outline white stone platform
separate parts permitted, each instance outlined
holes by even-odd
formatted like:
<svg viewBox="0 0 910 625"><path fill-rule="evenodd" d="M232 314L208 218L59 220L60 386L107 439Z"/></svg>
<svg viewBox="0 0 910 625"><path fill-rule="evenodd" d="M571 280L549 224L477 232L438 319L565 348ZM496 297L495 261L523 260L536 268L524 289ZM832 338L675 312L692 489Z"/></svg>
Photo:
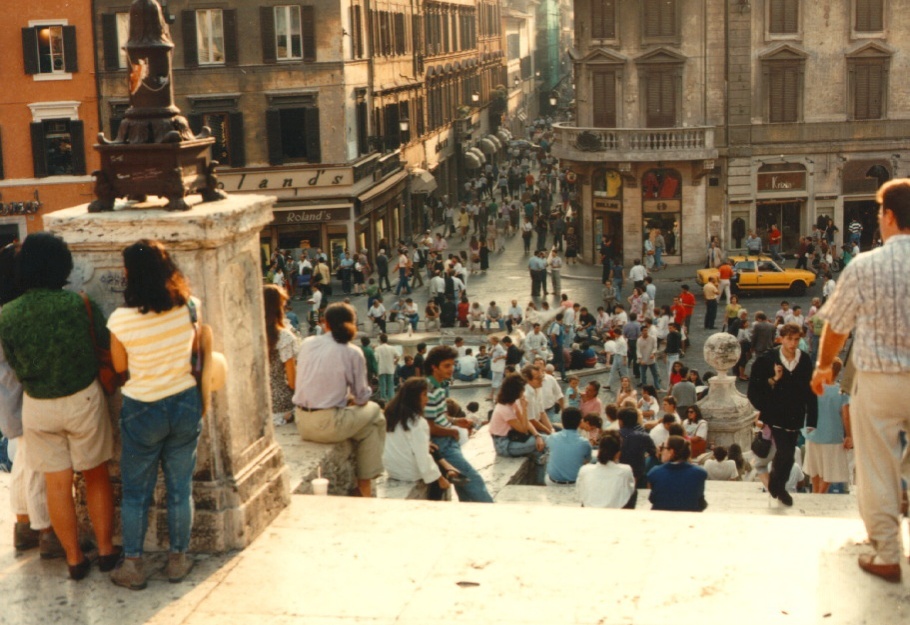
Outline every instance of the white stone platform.
<svg viewBox="0 0 910 625"><path fill-rule="evenodd" d="M113 586L96 568L82 583L68 582L62 561L41 561L35 552L17 559L6 539L0 547L0 623L14 625L81 624L234 625L342 625L362 622L373 625L584 624L818 624L904 623L910 601L910 567L904 564L905 582L891 585L860 572L855 563L865 531L857 519L807 518L791 513L755 516L594 510L579 508L420 502L295 495L290 506L243 552L201 559L185 584L170 584L158 574L145 591L133 592ZM11 537L11 520L7 506L0 506L0 536ZM0 476L0 490L4 490L9 476Z"/></svg>

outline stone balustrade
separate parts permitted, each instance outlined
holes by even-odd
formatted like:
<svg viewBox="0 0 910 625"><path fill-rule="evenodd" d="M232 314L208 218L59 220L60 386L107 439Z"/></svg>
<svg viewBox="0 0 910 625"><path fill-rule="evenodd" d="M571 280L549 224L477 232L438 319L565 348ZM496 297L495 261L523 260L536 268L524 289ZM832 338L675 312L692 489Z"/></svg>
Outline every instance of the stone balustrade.
<svg viewBox="0 0 910 625"><path fill-rule="evenodd" d="M665 160L707 160L716 158L718 153L715 147L713 127L651 128L581 128L569 123L557 123L553 125L554 138L552 148L558 158L580 161L623 161L627 162Z"/></svg>

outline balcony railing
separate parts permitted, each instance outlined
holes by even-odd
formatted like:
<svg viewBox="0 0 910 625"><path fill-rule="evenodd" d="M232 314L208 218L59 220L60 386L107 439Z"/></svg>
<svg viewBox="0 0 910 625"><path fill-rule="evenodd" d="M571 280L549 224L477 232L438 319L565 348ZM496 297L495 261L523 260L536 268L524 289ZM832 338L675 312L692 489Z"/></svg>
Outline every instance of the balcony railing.
<svg viewBox="0 0 910 625"><path fill-rule="evenodd" d="M568 123L553 124L554 136L553 149L557 157L586 161L613 160L618 161L683 160L713 159L718 155L714 144L714 127L696 127L649 129L636 128L627 129L581 128Z"/></svg>

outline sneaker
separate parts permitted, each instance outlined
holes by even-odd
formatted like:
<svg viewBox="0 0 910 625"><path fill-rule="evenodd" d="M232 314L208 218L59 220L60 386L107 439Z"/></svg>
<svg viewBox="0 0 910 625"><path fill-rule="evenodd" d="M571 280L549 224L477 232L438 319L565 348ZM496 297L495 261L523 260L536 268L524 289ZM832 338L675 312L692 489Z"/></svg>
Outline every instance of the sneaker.
<svg viewBox="0 0 910 625"><path fill-rule="evenodd" d="M29 523L16 522L14 529L14 546L17 551L26 551L39 546L40 536L40 532L31 528Z"/></svg>
<svg viewBox="0 0 910 625"><path fill-rule="evenodd" d="M40 555L41 559L53 559L65 557L65 551L58 538L53 530L41 532L39 541Z"/></svg>
<svg viewBox="0 0 910 625"><path fill-rule="evenodd" d="M110 575L110 579L115 584L133 590L141 590L147 588L147 577L145 573L143 559L141 558L126 558L121 563Z"/></svg>
<svg viewBox="0 0 910 625"><path fill-rule="evenodd" d="M170 583L178 583L184 580L190 572L195 564L194 560L185 553L168 553L168 562L165 571L165 573Z"/></svg>

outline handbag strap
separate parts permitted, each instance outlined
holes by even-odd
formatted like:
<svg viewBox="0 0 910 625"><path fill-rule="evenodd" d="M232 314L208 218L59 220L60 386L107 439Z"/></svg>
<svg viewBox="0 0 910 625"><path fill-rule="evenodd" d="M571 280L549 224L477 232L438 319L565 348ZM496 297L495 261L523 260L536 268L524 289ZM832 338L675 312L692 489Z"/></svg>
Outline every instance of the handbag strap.
<svg viewBox="0 0 910 625"><path fill-rule="evenodd" d="M199 335L199 327L197 310L194 303L191 298L188 298L186 306L189 312L191 322L194 332L194 338L195 350L191 358L192 371L195 373L200 373L202 368L202 350L201 341Z"/></svg>
<svg viewBox="0 0 910 625"><path fill-rule="evenodd" d="M98 345L95 333L93 312L89 298L84 292L79 292L84 304L89 322L89 332L93 346L96 350Z"/></svg>

